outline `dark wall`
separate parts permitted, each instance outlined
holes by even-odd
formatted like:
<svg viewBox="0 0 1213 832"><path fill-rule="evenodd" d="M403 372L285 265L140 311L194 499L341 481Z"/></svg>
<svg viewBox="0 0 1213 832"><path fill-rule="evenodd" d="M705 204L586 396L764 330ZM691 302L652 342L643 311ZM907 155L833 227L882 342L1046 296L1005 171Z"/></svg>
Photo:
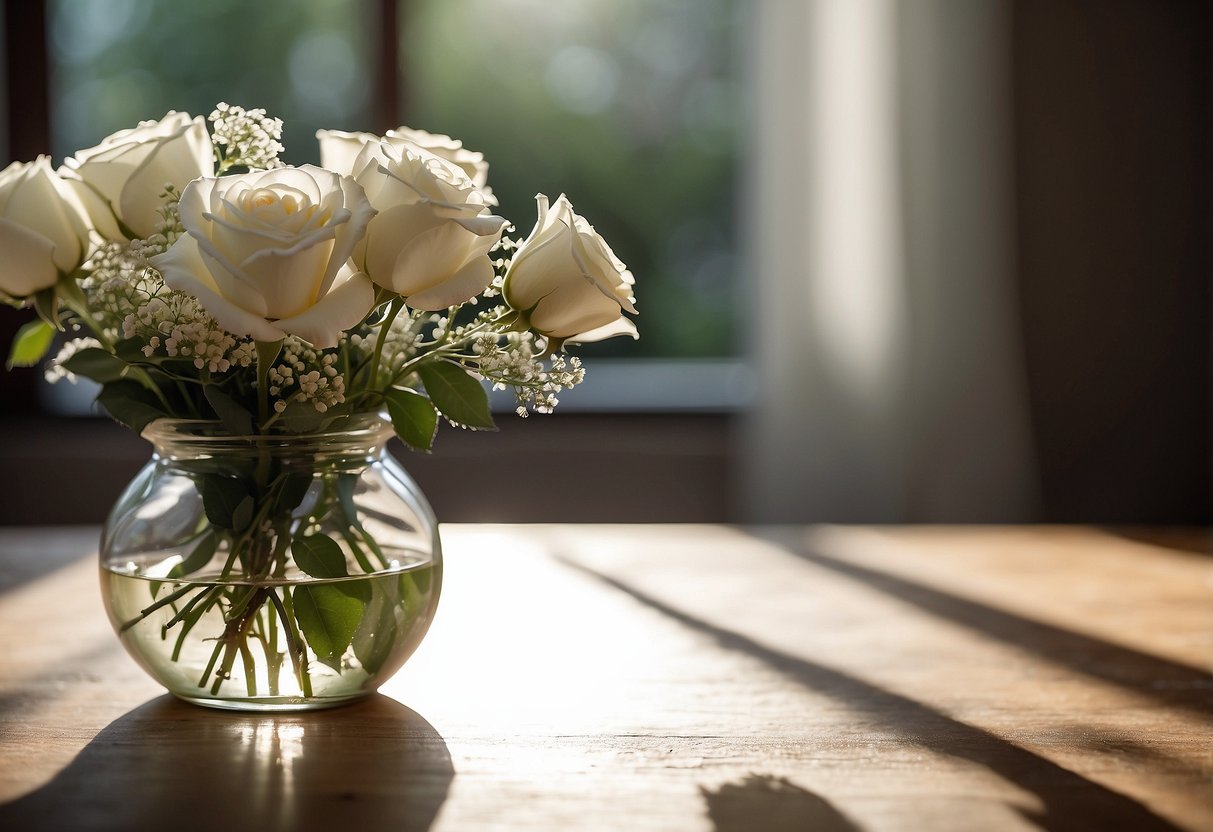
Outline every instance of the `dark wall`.
<svg viewBox="0 0 1213 832"><path fill-rule="evenodd" d="M1012 3L1014 104L1022 316L1045 521L1206 522L1211 521L1211 312L1210 115L1213 109L1210 4L1175 0L1026 0Z"/></svg>
<svg viewBox="0 0 1213 832"><path fill-rule="evenodd" d="M732 520L732 420L724 415L588 415L558 412L549 416L534 415L524 420L510 413L498 414L499 433L471 432L443 426L431 455L412 453L393 441L392 452L416 480L443 522L699 522ZM151 454L151 446L129 430L105 419L44 417L0 419L0 525L101 522L122 489Z"/></svg>

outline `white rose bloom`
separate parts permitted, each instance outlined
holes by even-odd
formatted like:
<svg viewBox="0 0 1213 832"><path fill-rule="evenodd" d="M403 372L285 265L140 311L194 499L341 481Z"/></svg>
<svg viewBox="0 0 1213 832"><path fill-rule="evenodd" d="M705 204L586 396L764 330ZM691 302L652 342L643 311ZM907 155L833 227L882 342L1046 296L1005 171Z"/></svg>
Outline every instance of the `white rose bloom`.
<svg viewBox="0 0 1213 832"><path fill-rule="evenodd" d="M574 212L567 198L562 194L551 208L547 196L538 194L538 221L528 238L515 253L504 280L503 295L510 307L525 314L532 330L550 338L583 342L595 341L618 335L638 336L635 325L621 314L625 310L635 314L632 275L590 224Z"/></svg>
<svg viewBox="0 0 1213 832"><path fill-rule="evenodd" d="M141 122L137 127L112 134L94 148L84 150L65 160L61 173L72 182L98 231L111 240L133 236L145 238L156 232L163 201L164 186L171 183L179 191L196 178L214 176L214 152L204 119L170 111L162 120Z"/></svg>
<svg viewBox="0 0 1213 832"><path fill-rule="evenodd" d="M320 145L322 167L344 174L352 174L355 160L364 145L386 140L394 144L404 142L427 151L458 166L482 194L486 205L496 206L498 202L487 185L488 165L482 153L465 148L460 140L443 135L403 126L388 131L385 137L363 132L349 132L329 130L319 130L317 135Z"/></svg>
<svg viewBox="0 0 1213 832"><path fill-rule="evenodd" d="M370 223L366 235L355 250L354 260L375 283L404 297L414 309L437 311L467 301L485 289L495 276L488 253L499 240L507 220L490 213L481 193L461 169L450 162L400 140L364 144L353 165L355 179L365 188L368 199L379 213Z"/></svg>
<svg viewBox="0 0 1213 832"><path fill-rule="evenodd" d="M370 280L347 262L375 212L355 181L310 165L224 177L199 179L187 185L180 202L180 216L185 232L167 252L152 259L167 285L192 296L229 332L271 342L291 333L320 348L335 346L342 332L359 323L374 306L375 290Z"/></svg>
<svg viewBox="0 0 1213 832"><path fill-rule="evenodd" d="M72 190L52 169L48 157L41 156L31 163L15 162L0 172L0 294L17 299L26 297L55 284L61 274L69 274L78 268L87 257L89 227L84 210Z"/></svg>

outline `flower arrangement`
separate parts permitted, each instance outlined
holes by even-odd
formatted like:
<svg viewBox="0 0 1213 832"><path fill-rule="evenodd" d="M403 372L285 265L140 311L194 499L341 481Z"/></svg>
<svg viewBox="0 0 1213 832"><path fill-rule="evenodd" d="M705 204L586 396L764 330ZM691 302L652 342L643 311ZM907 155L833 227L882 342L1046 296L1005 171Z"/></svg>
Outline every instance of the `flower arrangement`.
<svg viewBox="0 0 1213 832"><path fill-rule="evenodd" d="M321 166L284 167L278 160L282 123L263 113L221 104L206 122L179 112L113 135L52 169L48 158L10 165L0 175L0 300L35 307L40 317L20 330L9 353L9 367L35 365L50 347L57 329L78 333L49 365L52 380L83 375L102 384L99 402L112 417L138 431L158 417L219 419L236 432L310 431L350 414L387 409L400 438L419 451L431 447L440 416L468 429L493 426L482 381L517 392L520 411L550 412L560 391L584 379L580 361L562 356L564 345L638 333L624 312L633 312L632 275L566 198L537 197L539 221L521 244L502 235L511 226L497 214L483 156L446 137L400 127L384 135L319 131Z"/></svg>
<svg viewBox="0 0 1213 832"><path fill-rule="evenodd" d="M162 419L201 420L230 437L284 437L322 433L384 413L396 435L414 450L429 450L441 420L469 429L493 428L486 385L515 391L519 414L551 411L561 391L583 382L584 370L567 345L621 335L635 336L632 275L566 198L537 197L538 221L526 240L511 239L509 222L497 214L483 156L449 137L403 128L379 135L319 130L320 165L284 166L279 160L282 123L263 112L220 104L207 121L177 112L114 134L53 170L47 156L0 171L0 300L38 311L12 343L8 366L32 366L44 357L61 331L68 339L46 370L52 380L86 377L100 384L98 403L111 417L139 432ZM324 598L282 585L250 594L214 582L286 581L296 572L327 579L390 569L389 559L367 534L340 476L321 489L319 475L301 477L261 456L247 470L202 468L190 474L205 511L184 533L175 555L155 565L157 580L150 583L152 600L120 624L124 632L157 616L162 639L177 631L175 660L190 629L213 616L218 630L207 637L210 662L196 688L217 692L243 660L249 697L265 684L277 691L278 666L289 653L298 692L309 693L314 660L339 672L375 663L366 650L351 652L386 602L361 590ZM257 640L269 671L255 668L252 646ZM396 586L389 604L402 604L407 589Z"/></svg>

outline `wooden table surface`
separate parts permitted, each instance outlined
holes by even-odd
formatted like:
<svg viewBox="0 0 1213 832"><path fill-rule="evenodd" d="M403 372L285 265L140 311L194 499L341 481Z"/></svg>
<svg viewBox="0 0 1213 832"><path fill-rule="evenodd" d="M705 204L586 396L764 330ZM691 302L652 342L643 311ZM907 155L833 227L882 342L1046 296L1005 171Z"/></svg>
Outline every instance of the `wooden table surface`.
<svg viewBox="0 0 1213 832"><path fill-rule="evenodd" d="M418 653L373 699L340 710L278 717L217 712L180 703L165 695L126 656L106 622L96 587L96 529L0 529L0 830L650 830L1213 830L1213 564L1206 534L1125 533L1084 528L819 527L751 530L710 526L448 526L443 529L448 572L437 620Z"/></svg>

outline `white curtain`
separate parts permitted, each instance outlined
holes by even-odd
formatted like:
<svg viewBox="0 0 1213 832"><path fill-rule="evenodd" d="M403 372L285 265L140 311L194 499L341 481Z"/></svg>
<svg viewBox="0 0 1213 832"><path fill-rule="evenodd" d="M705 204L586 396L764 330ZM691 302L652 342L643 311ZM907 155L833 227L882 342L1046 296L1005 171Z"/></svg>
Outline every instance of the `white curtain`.
<svg viewBox="0 0 1213 832"><path fill-rule="evenodd" d="M1006 7L997 0L771 0L756 4L748 43L750 99L746 215L749 315L760 394L743 432L739 499L745 519L757 522L1017 521L1031 518L1036 499L1015 296Z"/></svg>

